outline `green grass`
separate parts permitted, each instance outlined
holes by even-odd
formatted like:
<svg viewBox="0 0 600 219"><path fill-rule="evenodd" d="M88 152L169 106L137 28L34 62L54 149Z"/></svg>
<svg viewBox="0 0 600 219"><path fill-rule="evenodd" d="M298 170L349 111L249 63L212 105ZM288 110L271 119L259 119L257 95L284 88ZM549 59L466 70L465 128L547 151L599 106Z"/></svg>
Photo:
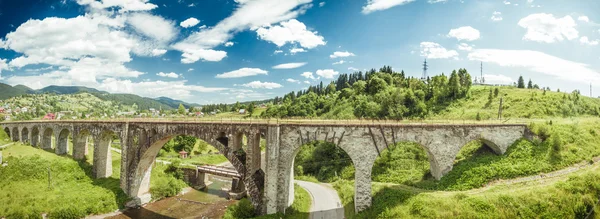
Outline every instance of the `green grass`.
<svg viewBox="0 0 600 219"><path fill-rule="evenodd" d="M337 181L334 186L339 193L346 210L346 218L583 218L590 209L600 210L599 206L596 206L600 192L600 174L596 165L596 168L573 174L558 181L550 181L546 183L523 184L496 186L486 190L475 190L467 192L427 192L421 193L405 189L405 187L387 184L373 183L373 203L372 207L358 214L354 213L353 195L354 191L353 181Z"/></svg>
<svg viewBox="0 0 600 219"><path fill-rule="evenodd" d="M309 193L297 184L294 184L294 202L291 206L287 208L285 214L279 213L268 215L254 217L254 209L249 200L243 199L235 205L231 206L227 209L223 218L225 219L244 218L271 219L279 219L283 218L290 219L305 219L309 218L309 214L310 208L312 201Z"/></svg>
<svg viewBox="0 0 600 219"><path fill-rule="evenodd" d="M500 103L500 97L503 97L503 118L507 119L528 118L555 118L585 116L595 116L599 115L600 109L600 99L587 97L579 95L578 99L576 95L559 92L547 91L532 89L520 89L513 87L472 86L470 98L461 99L454 102L437 114L429 116L428 119L448 119L453 120L460 119L475 120L478 112L482 119L496 119L498 115L498 111ZM499 88L499 96L493 97L492 102L488 104L489 90Z"/></svg>

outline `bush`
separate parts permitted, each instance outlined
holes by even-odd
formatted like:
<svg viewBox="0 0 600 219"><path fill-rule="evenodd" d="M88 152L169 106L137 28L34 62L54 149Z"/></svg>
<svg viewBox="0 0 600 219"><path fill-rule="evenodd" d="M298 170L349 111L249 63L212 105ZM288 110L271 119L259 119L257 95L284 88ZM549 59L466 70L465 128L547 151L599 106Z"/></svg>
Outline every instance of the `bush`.
<svg viewBox="0 0 600 219"><path fill-rule="evenodd" d="M224 219L240 219L251 218L256 216L254 210L254 208L250 200L249 200L245 198L243 199L242 199L235 205L228 207L223 218Z"/></svg>

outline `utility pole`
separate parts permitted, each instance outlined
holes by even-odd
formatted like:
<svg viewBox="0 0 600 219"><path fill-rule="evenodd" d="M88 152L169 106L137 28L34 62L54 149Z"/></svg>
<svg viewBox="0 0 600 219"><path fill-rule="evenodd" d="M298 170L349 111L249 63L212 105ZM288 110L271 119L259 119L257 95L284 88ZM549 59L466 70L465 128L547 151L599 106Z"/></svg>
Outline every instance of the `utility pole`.
<svg viewBox="0 0 600 219"><path fill-rule="evenodd" d="M427 79L427 73L428 67L426 59L425 60L423 64L423 74L421 78L422 81L426 81Z"/></svg>
<svg viewBox="0 0 600 219"><path fill-rule="evenodd" d="M483 65L481 61L480 66L480 75L481 79L480 80L481 84L484 84L485 80L483 77Z"/></svg>

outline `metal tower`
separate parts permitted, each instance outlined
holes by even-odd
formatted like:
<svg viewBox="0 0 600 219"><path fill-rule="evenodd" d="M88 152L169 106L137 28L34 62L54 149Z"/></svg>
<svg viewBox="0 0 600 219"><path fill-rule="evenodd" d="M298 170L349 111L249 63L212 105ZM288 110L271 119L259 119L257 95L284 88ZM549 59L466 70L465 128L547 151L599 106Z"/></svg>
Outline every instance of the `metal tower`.
<svg viewBox="0 0 600 219"><path fill-rule="evenodd" d="M481 61L480 70L480 78L481 76L480 81L480 83L483 84L485 83L485 79L483 77L483 65Z"/></svg>
<svg viewBox="0 0 600 219"><path fill-rule="evenodd" d="M428 67L426 59L425 60L423 64L423 73L421 79L422 80L424 81L427 80L427 73Z"/></svg>

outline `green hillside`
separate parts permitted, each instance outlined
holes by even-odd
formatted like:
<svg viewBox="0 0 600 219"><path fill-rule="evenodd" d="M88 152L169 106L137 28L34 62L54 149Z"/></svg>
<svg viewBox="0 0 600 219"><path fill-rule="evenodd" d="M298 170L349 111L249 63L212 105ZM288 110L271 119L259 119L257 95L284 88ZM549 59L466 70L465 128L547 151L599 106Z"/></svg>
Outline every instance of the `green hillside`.
<svg viewBox="0 0 600 219"><path fill-rule="evenodd" d="M6 84L0 83L0 99L7 99L13 97L22 95L27 93L27 92L23 90Z"/></svg>

